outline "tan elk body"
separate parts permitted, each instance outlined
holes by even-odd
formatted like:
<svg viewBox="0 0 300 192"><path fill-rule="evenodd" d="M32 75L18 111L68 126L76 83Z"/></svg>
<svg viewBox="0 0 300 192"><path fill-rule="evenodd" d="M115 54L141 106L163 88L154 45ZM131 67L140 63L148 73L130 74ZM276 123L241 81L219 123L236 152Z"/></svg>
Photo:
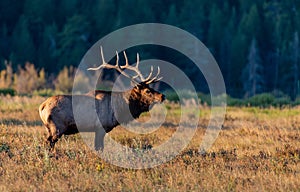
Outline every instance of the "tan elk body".
<svg viewBox="0 0 300 192"><path fill-rule="evenodd" d="M89 70L97 70L102 68L115 69L125 76L130 78L136 84L132 89L124 92L120 92L100 91L101 90L91 91L85 95L58 95L49 98L40 105L39 112L41 118L48 132L47 141L50 145L50 148L53 149L56 142L63 134L67 135L77 133L78 131L85 132L95 132L95 150L104 149L104 136L115 127L122 123L126 123L134 119L139 117L141 113L148 111L154 103L162 102L165 98L165 96L149 87L149 84L158 81L159 67L158 70L158 74L154 77L152 77L153 67L147 79L143 77L138 68L139 62L139 57L137 54L137 63L135 67L129 65L127 57L125 53L126 64L122 66L118 65L119 58L117 53L117 60L116 65L111 65L105 62L102 49L101 47L102 64L97 68L89 68ZM136 72L138 76L131 77L122 69L127 69ZM140 82L137 82L136 78L139 78Z"/></svg>

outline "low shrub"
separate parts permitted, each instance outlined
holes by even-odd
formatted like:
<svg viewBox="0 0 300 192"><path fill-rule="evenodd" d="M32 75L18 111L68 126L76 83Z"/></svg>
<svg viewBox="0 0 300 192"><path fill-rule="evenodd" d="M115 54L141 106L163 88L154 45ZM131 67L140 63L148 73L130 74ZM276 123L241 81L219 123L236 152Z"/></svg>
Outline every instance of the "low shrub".
<svg viewBox="0 0 300 192"><path fill-rule="evenodd" d="M211 105L211 98L210 94L206 94L198 92L198 97L200 100L201 104Z"/></svg>
<svg viewBox="0 0 300 192"><path fill-rule="evenodd" d="M16 94L16 93L15 89L9 88L3 88L1 89L0 90L0 95L6 95L15 96Z"/></svg>
<svg viewBox="0 0 300 192"><path fill-rule="evenodd" d="M55 95L62 94L62 93L61 91L57 91L52 89L43 89L39 90L35 90L32 94L32 95L45 97L49 97Z"/></svg>
<svg viewBox="0 0 300 192"><path fill-rule="evenodd" d="M188 90L181 90L177 92L168 90L163 93L167 96L166 97L169 101L178 102L181 100L179 99L190 99L198 97L197 93L193 93L192 91Z"/></svg>
<svg viewBox="0 0 300 192"><path fill-rule="evenodd" d="M297 97L293 103L291 104L294 106L300 105L300 97Z"/></svg>
<svg viewBox="0 0 300 192"><path fill-rule="evenodd" d="M170 91L168 90L164 92L164 96L165 95L167 100L174 102L178 102L179 101L179 97L175 91Z"/></svg>
<svg viewBox="0 0 300 192"><path fill-rule="evenodd" d="M233 98L229 96L227 98L227 105L230 106L238 106L238 107L242 106L246 106L246 104L244 100L243 99Z"/></svg>
<svg viewBox="0 0 300 192"><path fill-rule="evenodd" d="M247 105L252 106L261 107L265 107L272 106L275 102L275 96L269 93L264 93L256 95L255 95L247 99L246 100Z"/></svg>
<svg viewBox="0 0 300 192"><path fill-rule="evenodd" d="M291 97L285 96L284 97L276 98L273 104L273 106L279 107L293 105L293 103L290 98Z"/></svg>

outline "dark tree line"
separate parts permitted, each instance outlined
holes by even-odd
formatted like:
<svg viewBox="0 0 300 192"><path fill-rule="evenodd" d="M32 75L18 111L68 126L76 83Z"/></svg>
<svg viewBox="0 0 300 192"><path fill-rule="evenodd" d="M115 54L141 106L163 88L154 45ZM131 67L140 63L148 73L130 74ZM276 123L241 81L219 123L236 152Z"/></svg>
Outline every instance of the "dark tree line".
<svg viewBox="0 0 300 192"><path fill-rule="evenodd" d="M78 65L83 55L88 49L92 45L103 36L119 28L133 24L151 22L156 22L174 25L188 31L200 39L210 50L218 62L224 77L228 93L235 97L245 97L264 92L284 93L294 99L299 95L300 83L299 62L300 0L254 0L250 1L240 0L199 0L191 1L155 0L151 1L133 0L89 0L85 1L77 0L0 0L0 69L5 68L5 60L11 61L14 69L28 61L35 64L38 69L44 68L47 74L57 73L65 66ZM152 55L171 61L176 60L175 64L182 68L192 80L197 81L195 76L197 68L185 68L186 59L175 53L162 49L154 49L158 52ZM197 86L198 91L208 91L206 86Z"/></svg>

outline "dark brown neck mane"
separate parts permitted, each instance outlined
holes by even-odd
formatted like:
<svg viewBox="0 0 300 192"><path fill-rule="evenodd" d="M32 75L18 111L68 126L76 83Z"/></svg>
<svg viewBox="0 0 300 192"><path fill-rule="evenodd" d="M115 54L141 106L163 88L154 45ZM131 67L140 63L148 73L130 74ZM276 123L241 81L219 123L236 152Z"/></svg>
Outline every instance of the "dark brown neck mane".
<svg viewBox="0 0 300 192"><path fill-rule="evenodd" d="M129 91L121 92L112 92L111 95L111 106L113 110L114 114L114 118L116 118L117 125L116 126L123 123L127 123L137 118L141 115L141 113L149 111L149 107L150 105L142 101L141 100L141 94L137 93L132 90L127 90Z"/></svg>

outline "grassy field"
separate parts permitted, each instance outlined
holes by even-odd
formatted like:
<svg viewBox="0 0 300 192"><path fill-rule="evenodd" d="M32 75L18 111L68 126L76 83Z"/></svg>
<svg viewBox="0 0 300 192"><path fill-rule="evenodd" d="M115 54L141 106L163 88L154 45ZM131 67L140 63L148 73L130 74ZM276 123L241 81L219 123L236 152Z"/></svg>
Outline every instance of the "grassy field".
<svg viewBox="0 0 300 192"><path fill-rule="evenodd" d="M81 138L79 134L61 138L56 147L59 158L51 158L44 143L45 130L40 121L37 107L46 98L38 97L0 97L0 191L187 191L300 191L300 108L269 109L249 108L228 108L223 128L212 148L205 154L198 154L198 148L209 119L209 109L204 107L201 111L201 116L196 134L187 148L171 161L154 168L137 170L118 167L105 162L90 150ZM150 134L142 135L133 134L120 127L115 128L109 135L121 144L136 148L148 145L158 145L173 135L178 125L179 114L176 105L170 105L166 121L160 129ZM146 119L148 115L144 115L141 120Z"/></svg>

